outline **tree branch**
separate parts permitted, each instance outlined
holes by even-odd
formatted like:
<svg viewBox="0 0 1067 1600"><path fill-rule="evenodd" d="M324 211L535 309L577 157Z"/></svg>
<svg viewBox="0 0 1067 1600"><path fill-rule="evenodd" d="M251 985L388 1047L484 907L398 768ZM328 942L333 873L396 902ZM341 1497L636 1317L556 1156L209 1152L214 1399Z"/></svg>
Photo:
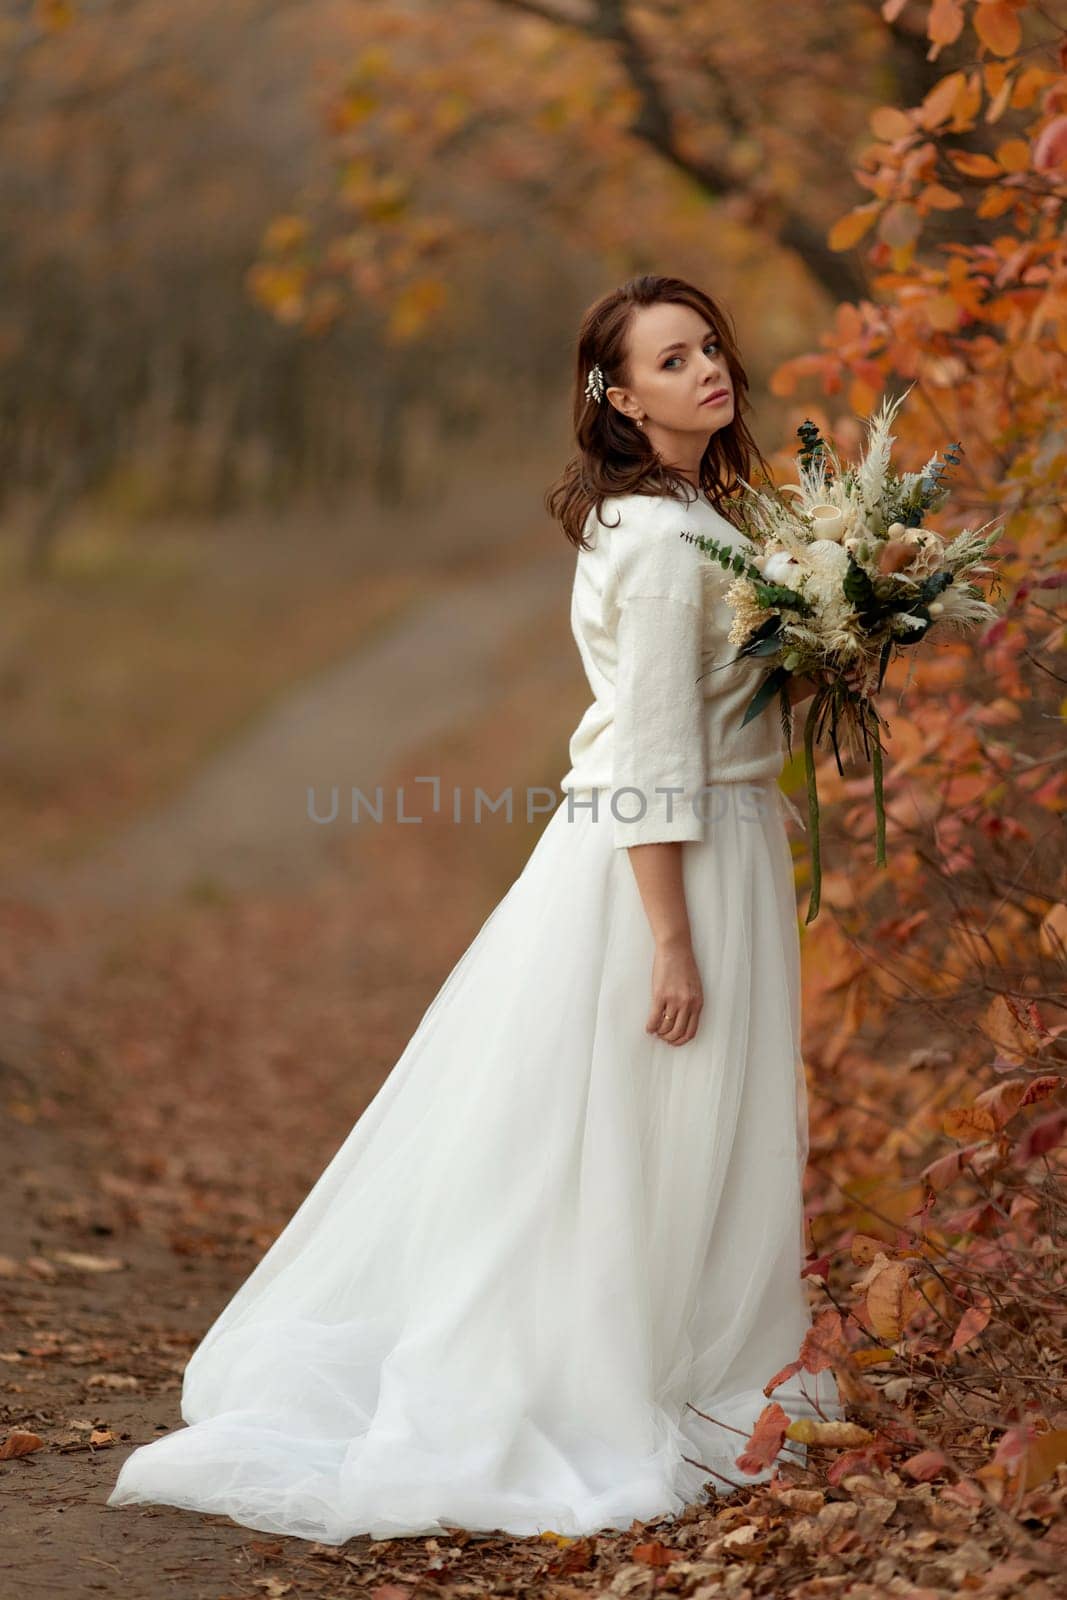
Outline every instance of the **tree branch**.
<svg viewBox="0 0 1067 1600"><path fill-rule="evenodd" d="M639 108L629 131L711 198L748 193L747 183L731 172L727 163L689 154L679 143L673 112L649 60L632 29L626 11L625 0L593 0L593 10L557 9L541 0L496 0L497 5L524 12L612 45L639 100ZM829 249L824 229L780 199L767 204L767 227L780 244L800 256L807 269L835 301L856 300L867 295L867 279L856 259ZM737 134L750 132L740 115L736 100L727 92L725 74L713 69L712 75L719 86L727 122Z"/></svg>

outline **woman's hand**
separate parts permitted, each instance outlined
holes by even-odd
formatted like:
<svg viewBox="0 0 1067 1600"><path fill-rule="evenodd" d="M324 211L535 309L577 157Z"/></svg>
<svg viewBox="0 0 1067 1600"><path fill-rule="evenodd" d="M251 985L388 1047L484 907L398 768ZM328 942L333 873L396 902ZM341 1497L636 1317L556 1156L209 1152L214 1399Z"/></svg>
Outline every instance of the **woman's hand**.
<svg viewBox="0 0 1067 1600"><path fill-rule="evenodd" d="M690 940L683 938L657 942L653 964L651 1009L645 1030L673 1045L684 1044L693 1038L697 1030L704 1001L702 983Z"/></svg>
<svg viewBox="0 0 1067 1600"><path fill-rule="evenodd" d="M816 679L806 674L792 674L786 684L789 703L795 705L812 696L820 686Z"/></svg>

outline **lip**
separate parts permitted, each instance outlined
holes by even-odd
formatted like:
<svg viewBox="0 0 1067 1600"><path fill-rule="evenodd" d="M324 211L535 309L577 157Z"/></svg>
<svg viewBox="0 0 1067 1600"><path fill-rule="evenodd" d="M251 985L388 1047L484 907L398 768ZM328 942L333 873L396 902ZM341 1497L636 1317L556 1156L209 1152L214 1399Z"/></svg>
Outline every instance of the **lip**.
<svg viewBox="0 0 1067 1600"><path fill-rule="evenodd" d="M729 398L729 390L724 388L719 388L708 395L699 403L706 405L718 402L723 402Z"/></svg>

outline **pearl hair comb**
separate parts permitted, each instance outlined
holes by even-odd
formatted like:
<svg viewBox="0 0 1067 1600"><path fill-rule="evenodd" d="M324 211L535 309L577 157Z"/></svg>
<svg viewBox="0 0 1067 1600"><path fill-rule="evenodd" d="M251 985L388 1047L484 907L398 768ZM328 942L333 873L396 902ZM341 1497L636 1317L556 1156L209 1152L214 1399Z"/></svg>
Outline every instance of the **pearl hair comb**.
<svg viewBox="0 0 1067 1600"><path fill-rule="evenodd" d="M603 398L605 391L604 374L599 364L594 364L587 374L587 380L585 388L585 393L588 398L600 402Z"/></svg>

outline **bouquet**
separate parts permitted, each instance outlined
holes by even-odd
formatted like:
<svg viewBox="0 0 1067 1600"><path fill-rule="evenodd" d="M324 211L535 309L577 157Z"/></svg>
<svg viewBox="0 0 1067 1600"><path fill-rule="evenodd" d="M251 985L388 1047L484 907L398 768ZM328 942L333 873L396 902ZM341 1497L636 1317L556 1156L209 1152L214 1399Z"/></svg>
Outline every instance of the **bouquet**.
<svg viewBox="0 0 1067 1600"><path fill-rule="evenodd" d="M804 749L812 859L812 891L806 922L818 915L821 889L818 800L813 746L829 743L842 776L841 749L863 754L872 766L876 819L876 862L886 866L881 730L888 727L873 701L895 652L915 647L934 627L964 633L999 615L970 578L993 571L982 559L1002 531L991 522L961 532L948 542L922 524L926 512L939 509L948 496L947 474L963 457L959 441L936 454L918 472L898 472L891 462L891 423L910 389L866 419L868 439L861 460L845 466L811 420L800 424L797 483L757 490L745 480L740 512L742 529L757 552L751 556L705 536L682 534L735 575L725 597L735 614L728 640L740 647L734 659L767 657L773 667L750 701L742 726L769 707L777 695L791 754L792 713L787 682L798 674L817 683L804 726Z"/></svg>

